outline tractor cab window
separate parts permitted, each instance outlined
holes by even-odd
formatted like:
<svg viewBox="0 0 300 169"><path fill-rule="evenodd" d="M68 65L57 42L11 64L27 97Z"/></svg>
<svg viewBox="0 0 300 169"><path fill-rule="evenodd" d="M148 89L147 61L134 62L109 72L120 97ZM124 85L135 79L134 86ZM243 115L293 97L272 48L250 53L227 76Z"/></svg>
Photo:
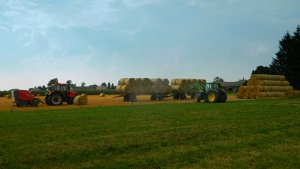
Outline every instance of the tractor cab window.
<svg viewBox="0 0 300 169"><path fill-rule="evenodd" d="M59 91L66 91L66 86L52 86L52 90Z"/></svg>
<svg viewBox="0 0 300 169"><path fill-rule="evenodd" d="M206 83L205 89L207 90L205 91L208 91L212 89L219 89L220 87L219 88L219 83Z"/></svg>

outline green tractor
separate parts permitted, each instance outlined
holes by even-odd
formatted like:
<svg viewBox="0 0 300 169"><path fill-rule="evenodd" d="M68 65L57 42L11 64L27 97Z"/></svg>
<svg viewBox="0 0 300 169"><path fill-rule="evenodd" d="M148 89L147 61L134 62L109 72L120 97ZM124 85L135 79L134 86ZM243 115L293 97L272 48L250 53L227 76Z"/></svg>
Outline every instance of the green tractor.
<svg viewBox="0 0 300 169"><path fill-rule="evenodd" d="M196 102L201 102L201 100L204 100L204 102L213 103L222 103L227 101L227 94L225 90L221 88L221 87L220 83L212 82L213 83L209 83L203 84L198 83L194 85L193 84L193 88L199 90L193 95L195 103Z"/></svg>

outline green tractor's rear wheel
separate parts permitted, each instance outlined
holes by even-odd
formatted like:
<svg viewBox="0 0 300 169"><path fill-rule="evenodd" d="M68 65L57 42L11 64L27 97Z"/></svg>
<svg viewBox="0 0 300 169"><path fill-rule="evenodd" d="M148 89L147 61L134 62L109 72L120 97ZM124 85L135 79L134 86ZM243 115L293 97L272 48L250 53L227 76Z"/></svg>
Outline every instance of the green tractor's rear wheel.
<svg viewBox="0 0 300 169"><path fill-rule="evenodd" d="M220 102L224 102L223 103L227 101L227 93L226 92L222 92L221 99L220 97Z"/></svg>
<svg viewBox="0 0 300 169"><path fill-rule="evenodd" d="M51 95L50 98L50 105L54 105L55 106L60 105L64 102L63 101L62 95L58 94L59 93L55 93Z"/></svg>
<svg viewBox="0 0 300 169"><path fill-rule="evenodd" d="M206 102L211 103L215 103L219 102L220 95L218 94L219 93L213 90L211 90L207 92L206 101Z"/></svg>

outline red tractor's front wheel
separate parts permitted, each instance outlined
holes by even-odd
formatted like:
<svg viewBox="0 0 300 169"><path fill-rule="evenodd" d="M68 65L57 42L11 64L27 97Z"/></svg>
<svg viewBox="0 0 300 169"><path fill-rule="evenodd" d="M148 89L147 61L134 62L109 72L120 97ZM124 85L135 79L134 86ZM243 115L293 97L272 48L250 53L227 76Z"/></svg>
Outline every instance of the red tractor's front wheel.
<svg viewBox="0 0 300 169"><path fill-rule="evenodd" d="M60 105L63 103L63 99L61 95L57 93L53 94L50 96L50 104L55 106Z"/></svg>

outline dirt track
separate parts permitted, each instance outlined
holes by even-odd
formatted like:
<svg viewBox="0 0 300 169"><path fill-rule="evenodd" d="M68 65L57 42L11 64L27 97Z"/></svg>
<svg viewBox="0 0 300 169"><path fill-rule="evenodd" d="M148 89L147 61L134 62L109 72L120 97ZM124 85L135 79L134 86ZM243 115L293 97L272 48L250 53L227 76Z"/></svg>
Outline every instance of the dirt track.
<svg viewBox="0 0 300 169"><path fill-rule="evenodd" d="M133 103L129 102L125 102L123 101L123 97L119 97L115 98L117 96L115 95L110 95L103 97L101 97L97 95L89 95L88 98L88 104L84 106L68 105L65 102L63 105L59 106L48 106L44 104L39 104L39 106L37 107L30 107L22 108L14 106L12 110L30 110L55 109L76 108L85 107L109 106L119 106L130 105ZM192 102L194 101L189 98L186 100L174 100L171 98L167 98L163 101L151 101L149 95L145 95L141 96L137 96L138 101L133 104L149 104L170 103L177 103L188 102ZM0 111L10 111L11 109L11 105L12 101L11 99L7 99L2 97L1 99L0 97ZM228 96L228 100L234 100L237 98L234 96ZM41 100L45 99L41 96Z"/></svg>

